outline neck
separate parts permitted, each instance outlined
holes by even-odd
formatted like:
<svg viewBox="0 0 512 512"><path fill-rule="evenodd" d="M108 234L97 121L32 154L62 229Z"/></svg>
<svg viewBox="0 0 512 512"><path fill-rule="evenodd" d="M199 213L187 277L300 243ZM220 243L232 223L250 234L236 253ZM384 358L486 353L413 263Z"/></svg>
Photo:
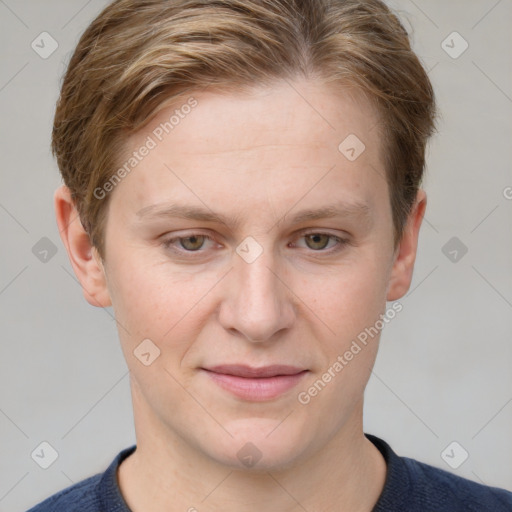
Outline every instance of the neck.
<svg viewBox="0 0 512 512"><path fill-rule="evenodd" d="M132 388L137 444L137 450L119 466L118 481L123 495L132 512L141 512L149 509L153 512L172 512L176 511L203 512L218 510L225 512L258 512L264 509L290 512L309 510L363 512L371 511L383 489L386 472L385 461L376 447L364 436L362 426L362 400L354 409L353 414L332 439L319 448L310 456L277 469L247 470L227 466L190 447L189 443L161 424L138 393L136 388Z"/></svg>

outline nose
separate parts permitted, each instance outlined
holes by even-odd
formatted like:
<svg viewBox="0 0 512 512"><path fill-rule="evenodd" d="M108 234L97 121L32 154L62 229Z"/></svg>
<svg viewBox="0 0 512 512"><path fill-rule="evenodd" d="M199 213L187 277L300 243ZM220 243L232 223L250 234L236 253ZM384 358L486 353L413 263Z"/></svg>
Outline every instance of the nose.
<svg viewBox="0 0 512 512"><path fill-rule="evenodd" d="M248 262L236 253L233 254L233 270L227 275L226 292L219 311L219 320L225 329L237 333L252 342L264 342L276 339L276 334L292 326L295 316L295 308L293 300L293 294L288 287L282 266L277 264L275 257L270 250L263 250L262 254L254 261Z"/></svg>

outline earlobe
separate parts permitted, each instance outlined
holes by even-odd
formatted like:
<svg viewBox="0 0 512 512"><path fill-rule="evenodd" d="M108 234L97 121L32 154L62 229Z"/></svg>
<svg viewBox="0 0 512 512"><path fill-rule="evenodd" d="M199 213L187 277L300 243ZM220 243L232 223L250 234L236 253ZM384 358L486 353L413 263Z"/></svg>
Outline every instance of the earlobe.
<svg viewBox="0 0 512 512"><path fill-rule="evenodd" d="M63 185L54 192L54 205L59 232L74 271L81 285L85 299L93 306L106 307L112 305L107 286L105 273L103 265L95 247L91 244L89 236L83 227L71 197L71 193L68 187Z"/></svg>
<svg viewBox="0 0 512 512"><path fill-rule="evenodd" d="M410 288L416 256L420 228L425 213L427 198L424 190L420 189L417 194L416 200L412 208L398 248L396 252L388 287L387 298L388 301L394 301L404 296Z"/></svg>

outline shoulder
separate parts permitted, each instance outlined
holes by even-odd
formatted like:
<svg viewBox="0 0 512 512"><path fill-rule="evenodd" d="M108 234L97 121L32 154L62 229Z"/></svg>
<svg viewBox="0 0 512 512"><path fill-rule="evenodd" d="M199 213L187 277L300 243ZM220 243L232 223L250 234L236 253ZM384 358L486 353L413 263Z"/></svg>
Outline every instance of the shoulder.
<svg viewBox="0 0 512 512"><path fill-rule="evenodd" d="M456 475L444 470L407 457L398 456L386 442L374 436L367 434L368 439L378 448L386 461L387 467L386 483L373 512L399 512L403 511L412 512L512 512L512 492L502 489L481 484Z"/></svg>
<svg viewBox="0 0 512 512"><path fill-rule="evenodd" d="M97 488L102 475L98 474L70 486L49 497L26 512L71 512L75 511L88 512L97 512L100 508L98 501L98 497Z"/></svg>
<svg viewBox="0 0 512 512"><path fill-rule="evenodd" d="M114 512L130 512L120 490L117 479L117 470L121 462L136 450L136 444L118 453L104 473L99 473L87 478L64 489L49 497L26 512Z"/></svg>
<svg viewBox="0 0 512 512"><path fill-rule="evenodd" d="M410 475L413 494L418 502L425 501L433 504L437 510L477 512L512 512L512 493L507 490L481 484L453 474L442 469L405 457L401 457Z"/></svg>

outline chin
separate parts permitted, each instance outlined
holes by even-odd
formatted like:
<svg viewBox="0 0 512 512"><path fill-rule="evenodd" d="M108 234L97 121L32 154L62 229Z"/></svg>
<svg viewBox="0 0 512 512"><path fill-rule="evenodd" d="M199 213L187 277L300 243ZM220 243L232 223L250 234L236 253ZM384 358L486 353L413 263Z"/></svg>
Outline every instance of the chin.
<svg viewBox="0 0 512 512"><path fill-rule="evenodd" d="M293 426L291 419L281 420L258 418L249 418L244 420L239 420L228 424L226 428L233 436L232 438L226 435L222 440L213 440L209 448L210 456L219 463L226 465L233 469L244 470L253 472L266 471L277 471L286 469L293 465L298 457L306 450L305 437L300 432L298 428ZM211 450L214 445L215 449Z"/></svg>

